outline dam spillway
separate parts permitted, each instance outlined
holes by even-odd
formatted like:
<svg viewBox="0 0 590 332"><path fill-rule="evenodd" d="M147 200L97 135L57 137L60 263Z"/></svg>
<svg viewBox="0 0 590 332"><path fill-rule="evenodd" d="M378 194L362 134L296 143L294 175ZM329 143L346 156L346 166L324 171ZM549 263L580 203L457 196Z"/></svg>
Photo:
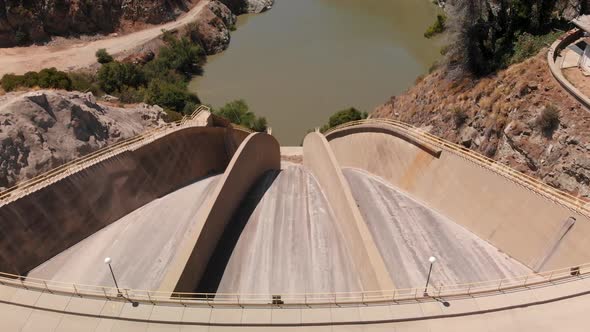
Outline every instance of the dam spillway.
<svg viewBox="0 0 590 332"><path fill-rule="evenodd" d="M258 182L234 217L211 260L211 272L203 278L207 281L219 280L218 288L211 285L204 286L197 292L283 294L306 293L322 293L356 291L363 291L356 267L351 259L332 210L319 185L307 169L300 165L291 165L278 172L271 172Z"/></svg>
<svg viewBox="0 0 590 332"><path fill-rule="evenodd" d="M158 289L173 256L188 230L195 227L196 214L219 180L219 176L213 176L196 182L155 200L132 212L64 251L31 271L29 277L68 282L80 284L112 286L112 278L102 262L105 257L111 257L113 261L113 269L117 272L119 287L137 289Z"/></svg>
<svg viewBox="0 0 590 332"><path fill-rule="evenodd" d="M402 288L410 288L425 282L429 267L427 257L434 256L439 258L431 280L434 285L449 285L484 281L525 275L531 273L530 269L500 251L474 234L404 193L388 184L384 180L357 169L348 168L343 171L349 183L356 201L386 262L390 274L396 286Z"/></svg>
<svg viewBox="0 0 590 332"><path fill-rule="evenodd" d="M481 327L496 323L495 316L516 324L533 316L553 326L545 317L560 316L560 322L578 319L586 311L590 257L586 239L590 234L589 209L579 201L453 144L436 139L415 128L395 122L366 120L324 133L308 133L302 147L290 148L284 154L272 135L235 129L211 118L196 122L192 117L76 163L73 169L58 170L0 195L0 230L4 237L0 244L0 264L5 272L0 279L0 318L13 330L71 331L73 326L107 326L110 331L175 327L177 323L194 327L222 326L234 331L250 326L262 329L281 327L316 329L330 325L378 328L417 327L419 331L431 331L432 324L439 326L476 322ZM124 291L115 290L107 268L102 262L105 256L113 257L113 269ZM437 257L428 287L424 287L430 254Z"/></svg>

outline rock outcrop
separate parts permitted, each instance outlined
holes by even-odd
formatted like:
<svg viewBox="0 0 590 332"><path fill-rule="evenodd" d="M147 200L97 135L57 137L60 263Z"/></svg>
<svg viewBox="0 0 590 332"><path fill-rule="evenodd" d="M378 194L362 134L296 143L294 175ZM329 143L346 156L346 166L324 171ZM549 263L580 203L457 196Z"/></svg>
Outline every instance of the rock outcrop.
<svg viewBox="0 0 590 332"><path fill-rule="evenodd" d="M52 36L67 36L84 34L109 33L116 31L123 25L139 23L157 24L172 20L182 13L190 9L197 0L95 0L91 1L77 0L36 0L32 1L10 0L0 0L0 47L9 47L21 44L46 41Z"/></svg>
<svg viewBox="0 0 590 332"><path fill-rule="evenodd" d="M489 77L477 80L467 79L460 81L446 79L446 73L442 70L429 75L404 94L393 98L373 113L372 117L392 117L425 129L436 135L465 146L527 174L534 176L553 186L581 197L590 198L590 112L566 92L552 77L546 61L546 49L539 55ZM541 128L537 120L547 107L559 110L559 124L549 131Z"/></svg>
<svg viewBox="0 0 590 332"><path fill-rule="evenodd" d="M135 136L147 128L161 124L163 113L162 109L156 106L140 105L130 108L120 108L98 104L91 93L52 91L45 90L26 93L11 93L0 97L0 189L9 187L22 180L30 178L76 158L123 139Z"/></svg>
<svg viewBox="0 0 590 332"><path fill-rule="evenodd" d="M238 15L248 13L260 13L268 9L274 5L274 0L219 0L222 2L233 12Z"/></svg>
<svg viewBox="0 0 590 332"><path fill-rule="evenodd" d="M236 22L236 17L229 8L219 1L211 1L201 13L199 20L194 23L189 29L192 40L201 44L207 54L215 54L223 51L229 46L230 40L230 32L233 28Z"/></svg>

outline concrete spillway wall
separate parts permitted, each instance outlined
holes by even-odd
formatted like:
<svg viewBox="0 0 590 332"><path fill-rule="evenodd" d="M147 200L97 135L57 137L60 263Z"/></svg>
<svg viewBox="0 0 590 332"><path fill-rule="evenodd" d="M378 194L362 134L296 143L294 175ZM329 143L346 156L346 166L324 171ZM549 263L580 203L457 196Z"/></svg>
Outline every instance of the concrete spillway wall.
<svg viewBox="0 0 590 332"><path fill-rule="evenodd" d="M339 130L326 136L341 166L363 169L384 179L477 235L535 271L572 266L590 261L590 245L587 240L590 235L590 221L587 217L569 209L517 183L502 175L480 165L459 154L443 149L439 154L404 137L386 124L367 124Z"/></svg>
<svg viewBox="0 0 590 332"><path fill-rule="evenodd" d="M136 150L123 152L109 159L78 172L6 205L0 207L0 271L18 274L23 274L104 227L151 201L187 184L211 174L218 174L224 171L231 157L227 152L228 139L238 138L225 128L203 127L195 127L176 131Z"/></svg>
<svg viewBox="0 0 590 332"><path fill-rule="evenodd" d="M317 179L325 194L332 208L337 219L337 225L340 229L349 252L356 267L363 285L367 291L393 289L393 283L389 275L385 264L354 200L353 196L330 147L324 136L319 133L310 133L305 138L303 146L304 164Z"/></svg>
<svg viewBox="0 0 590 332"><path fill-rule="evenodd" d="M162 291L193 292L197 287L213 253L227 225L249 190L267 171L280 170L280 147L275 138L267 134L259 133L253 133L246 138L238 148L218 184L216 189L204 204L197 217L198 225L187 237L194 240L185 243L179 250L174 260L170 265L166 276L160 288Z"/></svg>

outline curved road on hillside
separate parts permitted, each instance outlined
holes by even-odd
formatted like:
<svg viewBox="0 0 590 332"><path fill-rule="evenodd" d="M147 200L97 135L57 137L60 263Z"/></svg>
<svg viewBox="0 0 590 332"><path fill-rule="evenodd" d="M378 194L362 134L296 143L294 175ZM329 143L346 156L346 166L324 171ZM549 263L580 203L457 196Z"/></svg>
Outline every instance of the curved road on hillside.
<svg viewBox="0 0 590 332"><path fill-rule="evenodd" d="M0 48L0 77L7 73L22 74L29 71L37 71L49 67L54 67L61 70L73 70L90 66L96 63L95 52L100 49L105 49L112 54L118 54L135 48L145 44L158 37L162 34L162 30L173 30L195 21L203 9L210 1L206 0L200 0L197 5L174 21L151 27L147 29L121 36L107 38L94 41L76 43L65 46L37 46L6 48Z"/></svg>

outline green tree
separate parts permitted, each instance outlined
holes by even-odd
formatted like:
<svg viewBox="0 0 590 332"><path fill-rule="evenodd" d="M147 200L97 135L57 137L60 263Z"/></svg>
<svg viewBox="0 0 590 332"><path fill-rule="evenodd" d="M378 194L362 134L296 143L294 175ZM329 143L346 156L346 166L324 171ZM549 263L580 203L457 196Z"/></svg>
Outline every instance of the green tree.
<svg viewBox="0 0 590 332"><path fill-rule="evenodd" d="M541 36L549 33L556 28L562 28L565 22L554 14L558 0L457 0L452 3L448 17L448 25L452 31L453 43L447 54L450 64L455 67L478 76L487 75L510 64L512 57L519 42L526 43L522 48L526 49L520 54L529 54L536 50L531 48L530 39L523 39L519 41L519 36L525 33L535 36Z"/></svg>
<svg viewBox="0 0 590 332"><path fill-rule="evenodd" d="M349 122L354 121L365 119L369 116L366 112L362 112L355 108L350 108L337 112L330 117L328 124L322 127L321 131L323 132L329 129Z"/></svg>
<svg viewBox="0 0 590 332"><path fill-rule="evenodd" d="M175 72L184 76L185 81L193 75L202 73L202 67L205 62L206 55L203 49L199 45L192 43L188 38L182 38L178 39L172 36L167 34L164 38L167 46L162 47L159 52L157 58L149 62L146 66L146 73L150 79L169 77L170 72ZM176 80L173 77L170 81Z"/></svg>
<svg viewBox="0 0 590 332"><path fill-rule="evenodd" d="M114 58L105 50L107 49L100 49L95 53L98 63L103 64L109 63L114 61Z"/></svg>
<svg viewBox="0 0 590 332"><path fill-rule="evenodd" d="M214 114L222 117L227 119L231 122L251 129L255 131L261 132L266 131L268 126L266 118L262 117L257 117L254 112L250 111L248 104L242 99L230 102L226 104L222 107L217 110L214 110Z"/></svg>
<svg viewBox="0 0 590 332"><path fill-rule="evenodd" d="M5 91L8 92L16 90L18 87L22 86L23 82L23 76L12 74L5 74L0 81L0 84Z"/></svg>
<svg viewBox="0 0 590 332"><path fill-rule="evenodd" d="M250 128L256 119L256 115L248 109L249 107L246 102L242 99L228 102L222 107L215 111L215 114L224 118L235 124L242 125Z"/></svg>
<svg viewBox="0 0 590 332"><path fill-rule="evenodd" d="M150 82L146 91L145 98L146 103L153 104L181 113L185 108L188 103L196 104L200 102L197 96L187 91L185 86L181 84L176 84L156 79Z"/></svg>
<svg viewBox="0 0 590 332"><path fill-rule="evenodd" d="M446 15L442 14L438 14L435 22L428 28L424 34L425 38L430 38L434 37L434 36L444 32L446 28L446 22L447 18Z"/></svg>
<svg viewBox="0 0 590 332"><path fill-rule="evenodd" d="M42 88L55 88L60 89L71 90L72 84L71 80L67 73L59 71L55 68L47 68L40 71L37 76L37 85Z"/></svg>
<svg viewBox="0 0 590 332"><path fill-rule="evenodd" d="M133 64L116 62L111 62L101 66L98 73L98 79L101 89L107 93L120 92L124 86L127 86L136 88L147 83L146 82L144 74L138 66Z"/></svg>

